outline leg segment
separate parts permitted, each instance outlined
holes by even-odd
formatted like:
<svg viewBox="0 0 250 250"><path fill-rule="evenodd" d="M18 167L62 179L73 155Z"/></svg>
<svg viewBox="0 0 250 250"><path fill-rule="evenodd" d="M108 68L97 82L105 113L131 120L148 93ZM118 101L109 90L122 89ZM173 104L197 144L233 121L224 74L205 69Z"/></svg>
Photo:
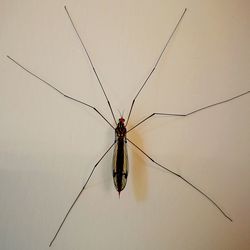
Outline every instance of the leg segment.
<svg viewBox="0 0 250 250"><path fill-rule="evenodd" d="M51 247L58 234L62 227L69 214L77 201L85 188L91 177L98 164L99 164L104 157L109 151L113 146L116 143L114 142L106 151L98 161L93 168L91 172L84 185L78 194L74 201L70 207L68 211L64 217L57 231L49 245L49 247Z"/></svg>
<svg viewBox="0 0 250 250"><path fill-rule="evenodd" d="M187 9L185 9L182 14L174 29L171 34L159 56L153 68L149 74L148 75L141 87L137 93L135 97L132 102L129 113L127 120L126 125L127 126L129 119L131 115L132 110L134 106L135 101L138 96L148 81L152 74L155 70L162 56L170 41L179 25L186 12Z"/></svg>
<svg viewBox="0 0 250 250"><path fill-rule="evenodd" d="M66 6L64 7L67 14L74 29L79 39L86 54L93 70L95 75L102 90L104 94L109 107L114 120L116 125L117 125L117 124L112 108L109 100L102 84L95 68L93 63L87 50L86 47L83 42L78 32L68 11Z"/></svg>
<svg viewBox="0 0 250 250"><path fill-rule="evenodd" d="M180 116L185 117L193 114L198 112L215 106L218 105L228 102L245 95L250 93L250 91L246 91L246 92L240 94L225 100L217 102L213 104L208 105L201 108L197 109L185 114L167 113L153 113L145 118L134 126L127 131L127 133L129 132L138 126L143 123L147 120L154 116Z"/></svg>
<svg viewBox="0 0 250 250"><path fill-rule="evenodd" d="M93 109L94 110L110 125L113 129L115 129L111 123L94 107L86 103L76 99L63 93L63 92L58 89L51 84L40 77L32 72L30 70L23 66L18 62L14 59L7 55L7 59L8 58L17 65L21 68L27 72L31 75L38 79L56 91L63 96L73 101L77 102L86 106Z"/></svg>
<svg viewBox="0 0 250 250"><path fill-rule="evenodd" d="M127 138L128 141L142 153L149 159L158 166L172 174L178 177L188 184L190 186L196 190L206 198L222 213L228 220L232 221L232 219L217 205L215 201L214 201L207 195L197 187L185 178L173 171L165 167L157 162L153 159L138 146L130 140Z"/></svg>

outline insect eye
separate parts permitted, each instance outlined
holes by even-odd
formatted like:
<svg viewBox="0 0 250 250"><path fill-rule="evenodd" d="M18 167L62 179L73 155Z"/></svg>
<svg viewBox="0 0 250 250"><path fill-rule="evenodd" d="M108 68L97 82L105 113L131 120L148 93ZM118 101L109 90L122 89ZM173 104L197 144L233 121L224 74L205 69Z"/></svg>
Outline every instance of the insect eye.
<svg viewBox="0 0 250 250"><path fill-rule="evenodd" d="M125 120L122 116L119 120L119 122L124 123L125 121Z"/></svg>

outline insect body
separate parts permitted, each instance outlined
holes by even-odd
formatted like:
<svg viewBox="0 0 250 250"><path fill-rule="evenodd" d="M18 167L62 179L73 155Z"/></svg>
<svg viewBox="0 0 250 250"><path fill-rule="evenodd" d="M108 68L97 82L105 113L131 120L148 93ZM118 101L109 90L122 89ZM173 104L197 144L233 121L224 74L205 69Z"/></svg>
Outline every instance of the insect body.
<svg viewBox="0 0 250 250"><path fill-rule="evenodd" d="M127 141L126 136L127 132L125 124L125 120L122 116L119 120L119 121L115 130L115 145L113 157L113 176L114 184L120 196L120 192L125 188L127 182L128 172L128 162L127 145Z"/></svg>

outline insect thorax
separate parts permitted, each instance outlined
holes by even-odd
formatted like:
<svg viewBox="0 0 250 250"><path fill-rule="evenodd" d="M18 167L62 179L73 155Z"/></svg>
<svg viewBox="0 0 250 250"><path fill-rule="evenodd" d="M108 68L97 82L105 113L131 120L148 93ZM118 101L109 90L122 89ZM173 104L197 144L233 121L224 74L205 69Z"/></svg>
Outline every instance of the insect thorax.
<svg viewBox="0 0 250 250"><path fill-rule="evenodd" d="M115 130L116 138L117 138L121 139L126 137L126 135L127 131L125 126L124 123L120 122L117 124L117 126Z"/></svg>

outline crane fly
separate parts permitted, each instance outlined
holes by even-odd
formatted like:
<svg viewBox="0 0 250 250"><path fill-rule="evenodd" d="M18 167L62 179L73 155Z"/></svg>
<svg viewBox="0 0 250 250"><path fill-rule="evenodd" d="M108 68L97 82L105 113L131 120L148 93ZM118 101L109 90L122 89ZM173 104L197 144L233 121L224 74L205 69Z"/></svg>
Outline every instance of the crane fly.
<svg viewBox="0 0 250 250"><path fill-rule="evenodd" d="M125 188L127 182L128 172L128 165L127 142L130 143L154 164L180 179L198 192L212 204L224 217L230 221L233 221L228 214L222 210L216 202L190 181L179 174L169 169L155 160L140 147L127 137L127 134L145 122L153 117L160 116L166 116L185 117L201 111L236 99L250 93L250 91L244 92L232 97L200 108L184 114L172 113L163 113L155 112L145 118L132 127L127 130L127 126L133 110L135 102L156 68L175 32L182 20L187 10L188 9L184 9L177 23L171 33L171 34L162 50L152 69L145 79L136 95L132 101L126 122L122 114L117 121L112 108L112 107L99 76L82 39L79 34L68 10L66 6L64 6L65 10L73 29L79 40L91 66L94 74L104 95L114 121L115 126L95 107L87 103L77 99L64 93L53 85L36 74L21 64L16 60L8 55L7 56L10 60L31 75L39 80L58 93L66 98L85 106L93 110L115 131L115 140L104 153L94 166L82 188L69 208L60 225L49 245L51 247L53 243L67 218L72 209L88 183L98 165L106 155L114 146L113 161L113 177L114 185L120 196L120 192Z"/></svg>

